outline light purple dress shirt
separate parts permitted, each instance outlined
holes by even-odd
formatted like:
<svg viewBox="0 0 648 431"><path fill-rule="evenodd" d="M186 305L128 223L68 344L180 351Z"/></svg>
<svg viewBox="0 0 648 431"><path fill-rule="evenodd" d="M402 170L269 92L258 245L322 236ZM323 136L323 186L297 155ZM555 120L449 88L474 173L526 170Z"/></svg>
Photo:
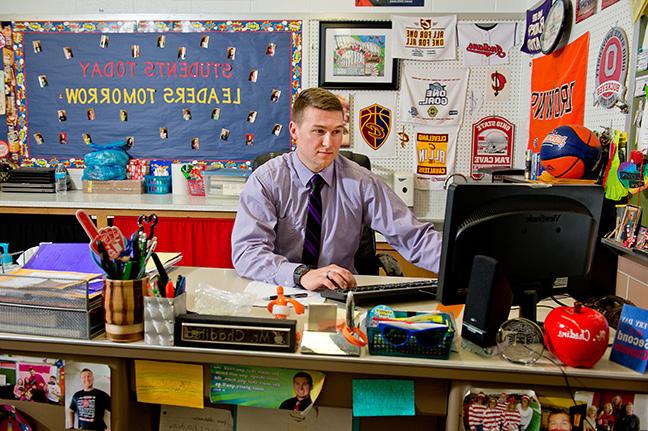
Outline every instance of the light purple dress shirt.
<svg viewBox="0 0 648 431"><path fill-rule="evenodd" d="M435 230L432 224L419 222L402 200L375 174L342 156L338 156L334 162L320 173L326 183L321 192L323 207L322 240L318 268L334 263L355 273L354 256L360 242L361 228L365 224L381 234L404 258L416 265L438 273L441 250L441 234ZM286 286L294 286L293 272L301 263L307 212L308 193L307 184L313 174L299 159L295 151L277 157L260 166L249 178L242 193L232 235L232 259L237 273L241 276Z"/></svg>

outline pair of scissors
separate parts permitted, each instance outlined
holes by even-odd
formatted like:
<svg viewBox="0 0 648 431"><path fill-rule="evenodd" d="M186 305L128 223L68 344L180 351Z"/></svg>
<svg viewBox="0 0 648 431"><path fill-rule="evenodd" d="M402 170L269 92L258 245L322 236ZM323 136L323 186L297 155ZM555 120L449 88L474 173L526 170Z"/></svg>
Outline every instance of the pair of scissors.
<svg viewBox="0 0 648 431"><path fill-rule="evenodd" d="M158 221L158 216L154 213L148 216L142 215L138 216L138 221L139 231L144 233L146 236L146 238L154 238L154 229ZM149 231L147 235L146 231L147 227Z"/></svg>

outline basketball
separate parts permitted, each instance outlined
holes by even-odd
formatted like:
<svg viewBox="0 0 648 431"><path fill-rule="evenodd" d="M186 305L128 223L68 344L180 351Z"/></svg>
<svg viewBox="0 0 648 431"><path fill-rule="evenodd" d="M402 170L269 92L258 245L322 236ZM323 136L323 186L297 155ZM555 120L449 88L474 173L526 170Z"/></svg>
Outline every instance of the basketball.
<svg viewBox="0 0 648 431"><path fill-rule="evenodd" d="M564 125L558 127L549 133L543 141L540 151L540 158L542 167L555 178L567 178L571 179L594 178L598 172L593 172L598 165L601 155L601 145L596 135L585 127L578 125Z"/></svg>

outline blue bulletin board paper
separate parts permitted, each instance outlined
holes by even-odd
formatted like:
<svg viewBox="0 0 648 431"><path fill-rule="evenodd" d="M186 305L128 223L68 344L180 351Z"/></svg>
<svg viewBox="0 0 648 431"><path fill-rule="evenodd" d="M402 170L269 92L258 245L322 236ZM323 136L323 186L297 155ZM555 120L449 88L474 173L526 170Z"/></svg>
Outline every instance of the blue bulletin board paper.
<svg viewBox="0 0 648 431"><path fill-rule="evenodd" d="M251 160L260 154L290 149L291 142L288 128L293 97L301 86L301 21L211 21L179 22L155 22L146 27L135 25L126 28L94 22L70 23L48 22L16 22L16 29L23 36L17 49L19 92L22 155L34 158L82 158L90 149L89 142L100 144L117 141L133 143L129 153L136 158L154 158L180 160Z"/></svg>
<svg viewBox="0 0 648 431"><path fill-rule="evenodd" d="M353 379L352 383L353 405L353 417L380 416L411 416L415 415L414 390L414 382L410 380L365 379L364 379Z"/></svg>
<svg viewBox="0 0 648 431"><path fill-rule="evenodd" d="M625 304L622 310L610 355L610 360L632 369L641 373L645 373L648 365L648 347L645 342L648 338L648 310Z"/></svg>

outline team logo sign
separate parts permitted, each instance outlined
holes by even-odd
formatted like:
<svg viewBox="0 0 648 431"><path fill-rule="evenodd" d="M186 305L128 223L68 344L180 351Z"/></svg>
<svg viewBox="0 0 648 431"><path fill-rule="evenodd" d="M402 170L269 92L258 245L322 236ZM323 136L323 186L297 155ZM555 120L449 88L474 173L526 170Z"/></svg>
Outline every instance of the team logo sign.
<svg viewBox="0 0 648 431"><path fill-rule="evenodd" d="M377 150L385 143L391 131L392 119L392 110L378 104L374 104L360 110L359 116L360 124L360 132L363 139L372 149Z"/></svg>
<svg viewBox="0 0 648 431"><path fill-rule="evenodd" d="M626 35L623 29L619 27L613 27L607 34L602 42L597 61L596 72L596 84L594 105L600 105L608 109L612 108L618 103L622 103L625 95L626 89L624 84L626 79L628 62L628 43Z"/></svg>
<svg viewBox="0 0 648 431"><path fill-rule="evenodd" d="M501 73L495 70L491 75L491 87L494 93L494 96L498 96L504 89L507 82L506 77Z"/></svg>
<svg viewBox="0 0 648 431"><path fill-rule="evenodd" d="M473 125L473 136L471 160L471 177L476 180L482 179L483 174L479 172L479 168L490 167L511 167L512 161L512 151L515 127L512 123L503 117L495 116L489 116L482 119Z"/></svg>

